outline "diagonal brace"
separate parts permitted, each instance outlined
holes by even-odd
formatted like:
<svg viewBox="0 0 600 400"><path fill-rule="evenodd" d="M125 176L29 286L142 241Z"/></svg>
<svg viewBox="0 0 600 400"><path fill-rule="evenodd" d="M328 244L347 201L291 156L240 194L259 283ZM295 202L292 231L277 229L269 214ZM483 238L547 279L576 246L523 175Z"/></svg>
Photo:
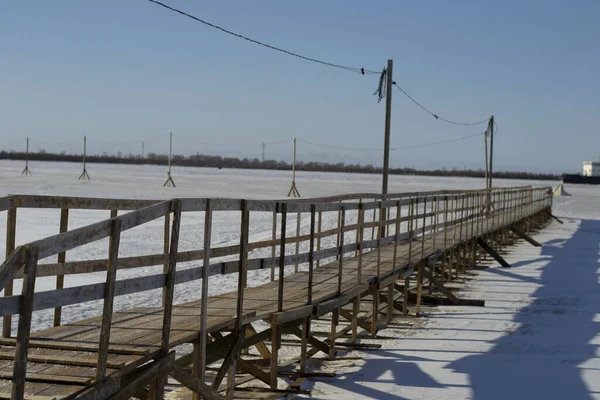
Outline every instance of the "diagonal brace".
<svg viewBox="0 0 600 400"><path fill-rule="evenodd" d="M504 260L498 253L481 238L477 239L479 245L491 256L499 263L504 267L511 267L511 265Z"/></svg>

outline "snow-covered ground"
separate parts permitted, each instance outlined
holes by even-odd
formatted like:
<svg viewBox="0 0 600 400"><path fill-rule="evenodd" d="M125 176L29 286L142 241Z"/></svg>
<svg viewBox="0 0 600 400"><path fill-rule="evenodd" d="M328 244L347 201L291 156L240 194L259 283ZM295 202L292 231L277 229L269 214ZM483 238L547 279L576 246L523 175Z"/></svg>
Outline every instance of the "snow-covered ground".
<svg viewBox="0 0 600 400"><path fill-rule="evenodd" d="M546 398L567 399L600 398L600 365L597 346L600 342L600 293L598 285L600 230L600 187L567 186L566 190L574 196L555 198L555 213L565 221L564 225L554 223L534 236L545 245L540 249L522 243L506 256L513 269L488 268L466 286L464 296L486 299L486 308L441 307L434 310L426 320L408 329L389 329L379 333L398 339L379 341L383 346L380 351L358 352L364 360L331 364L339 375L334 379L313 382L313 398L326 399L352 398L451 399L529 399ZM22 162L0 161L0 194L38 194L98 197L163 199L177 197L284 198L292 180L289 172L185 168L172 168L177 188L163 188L167 167L87 164L92 181L77 181L82 165L70 163L29 163L33 176L21 178ZM310 173L298 172L296 185L304 197L380 190L380 175ZM59 210L18 210L17 246L58 232ZM391 176L390 192L482 188L482 179ZM158 221L123 233L120 256L149 254L162 251L162 223ZM181 250L198 249L202 233L202 216L191 213L182 220ZM239 230L239 220L215 217L215 245L235 244ZM144 293L118 298L117 309L156 304L160 296L153 290ZM67 260L106 256L107 242L101 241L68 253ZM106 212L78 210L70 214L70 229L109 217ZM99 313L100 303L92 302L64 308L65 321ZM235 289L235 275L211 277L209 291L213 294ZM177 286L177 302L197 298L200 280ZM252 240L270 237L270 220L265 217L264 221L253 221ZM66 286L103 281L104 273L66 278ZM555 185L559 182L496 180L495 186ZM48 326L51 320L50 312L35 312L36 329ZM269 279L263 271L252 271L248 279L255 284ZM36 287L46 290L52 288L52 279L40 279ZM119 279L141 273L135 270L119 272ZM0 228L0 252L4 253L5 231ZM7 213L0 213L0 227L5 226ZM157 273L160 267L144 269L143 274ZM295 225L291 219L289 225L293 230Z"/></svg>
<svg viewBox="0 0 600 400"><path fill-rule="evenodd" d="M513 267L506 270L493 265L467 284L461 296L486 300L486 307L439 307L429 314L427 320L411 328L382 330L380 335L393 336L397 339L373 341L382 344L381 350L355 353L364 359L343 367L334 362L329 366L338 373L335 379L312 382L312 399L528 399L600 399L600 204L600 187L582 186L565 186L572 196L555 198L554 213L565 221L564 225L555 222L532 236L544 246L536 248L524 242L513 248L506 257Z"/></svg>
<svg viewBox="0 0 600 400"><path fill-rule="evenodd" d="M33 194L145 199L166 199L176 197L219 197L261 199L285 198L291 184L291 173L283 171L238 170L174 167L171 173L177 188L163 188L167 175L167 168L163 166L94 164L86 165L91 181L78 181L83 166L78 163L57 163L31 162L29 166L33 176L21 176L24 162L2 160L0 164L0 195L13 194ZM314 197L348 193L381 191L381 175L297 172L296 184L303 197ZM60 210L19 209L17 219L16 245L22 244L58 233ZM158 220L122 233L119 257L161 253L163 248L163 222ZM389 186L391 192L405 192L447 189L482 188L482 179L391 176ZM238 244L240 219L237 213L216 212L213 218L213 246ZM203 213L185 213L182 219L179 247L180 251L201 249L203 230ZM68 251L67 261L107 258L109 241L106 239ZM160 305L159 289L116 298L115 309L120 310L143 305ZM251 213L250 241L271 238L271 213ZM64 307L63 318L64 322L98 315L101 311L101 301ZM108 218L108 211L72 210L69 216L69 230ZM235 290L237 285L236 274L210 278L209 295ZM200 281L193 281L176 286L176 303L198 299ZM105 281L105 273L66 276L64 284L68 287ZM119 271L117 279L122 279L162 273L162 266ZM37 330L52 324L52 310L34 312L34 322ZM249 285L257 285L269 281L269 271L249 271ZM548 182L497 180L497 186L533 185L548 186ZM36 291L55 289L54 277L37 279ZM337 214L325 214L323 230L337 225ZM288 216L289 234L295 234L295 216ZM5 230L0 228L0 254L4 253ZM178 270L199 265L195 262L178 264ZM269 252L254 251L251 257L270 256ZM302 232L307 234L309 221L306 217L302 223ZM0 213L0 227L6 225L6 213ZM39 261L43 263L56 262L56 257ZM20 290L20 281L15 282L15 291Z"/></svg>

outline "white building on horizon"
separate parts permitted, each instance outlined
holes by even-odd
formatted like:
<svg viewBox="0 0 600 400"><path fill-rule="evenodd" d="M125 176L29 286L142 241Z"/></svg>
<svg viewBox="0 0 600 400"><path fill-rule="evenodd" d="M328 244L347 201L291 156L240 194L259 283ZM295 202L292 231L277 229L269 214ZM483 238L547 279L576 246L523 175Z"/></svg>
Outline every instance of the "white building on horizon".
<svg viewBox="0 0 600 400"><path fill-rule="evenodd" d="M583 176L589 176L587 177L596 176L600 176L600 162L587 161L583 161Z"/></svg>

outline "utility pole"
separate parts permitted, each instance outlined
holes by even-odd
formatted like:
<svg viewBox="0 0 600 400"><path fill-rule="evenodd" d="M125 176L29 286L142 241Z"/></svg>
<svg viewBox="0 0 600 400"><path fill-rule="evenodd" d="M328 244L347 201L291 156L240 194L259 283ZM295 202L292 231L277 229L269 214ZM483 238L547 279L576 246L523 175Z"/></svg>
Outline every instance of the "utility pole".
<svg viewBox="0 0 600 400"><path fill-rule="evenodd" d="M265 161L265 153L266 143L263 142L262 145L262 163L266 162Z"/></svg>
<svg viewBox="0 0 600 400"><path fill-rule="evenodd" d="M492 188L493 168L493 155L494 133L494 116L492 115L490 119L489 125L490 139L490 150L489 171L489 186L490 190Z"/></svg>
<svg viewBox="0 0 600 400"><path fill-rule="evenodd" d="M294 138L293 141L293 152L292 173L292 183L290 191L288 193L287 197L301 197L299 192L296 187L295 180L296 158L296 138Z"/></svg>
<svg viewBox="0 0 600 400"><path fill-rule="evenodd" d="M489 187L489 174L488 153L488 142L489 126L485 133L484 132L484 137L485 157L485 188L488 189Z"/></svg>
<svg viewBox="0 0 600 400"><path fill-rule="evenodd" d="M141 146L141 158L144 159L144 141L142 141Z"/></svg>
<svg viewBox="0 0 600 400"><path fill-rule="evenodd" d="M384 201L386 196L388 193L389 158L390 146L391 112L392 100L392 93L393 77L392 73L393 69L393 60L389 59L387 64L386 79L386 103L385 126L384 153L383 170L382 193L383 196L382 201ZM380 208L380 212L383 213L379 220L385 222L387 221L386 215L388 210ZM386 228L387 224L385 224L382 232L379 232L379 237L385 236Z"/></svg>
<svg viewBox="0 0 600 400"><path fill-rule="evenodd" d="M31 175L31 173L28 167L28 161L29 143L29 139L27 136L26 143L26 164L24 170L22 171L22 175Z"/></svg>
<svg viewBox="0 0 600 400"><path fill-rule="evenodd" d="M84 140L83 159L83 170L81 174L78 179L81 180L90 180L89 174L88 173L86 169L86 158L87 144L87 140L86 136L84 136Z"/></svg>
<svg viewBox="0 0 600 400"><path fill-rule="evenodd" d="M387 85L386 90L386 103L385 126L384 152L383 171L382 194L385 195L388 193L388 185L389 163L390 141L391 114L392 96L392 86L393 82L392 78L393 60L388 60L386 82Z"/></svg>
<svg viewBox="0 0 600 400"><path fill-rule="evenodd" d="M163 187L174 187L176 186L171 176L171 169L172 149L172 133L170 133L169 140L169 147L168 168L168 177L167 179L163 185Z"/></svg>

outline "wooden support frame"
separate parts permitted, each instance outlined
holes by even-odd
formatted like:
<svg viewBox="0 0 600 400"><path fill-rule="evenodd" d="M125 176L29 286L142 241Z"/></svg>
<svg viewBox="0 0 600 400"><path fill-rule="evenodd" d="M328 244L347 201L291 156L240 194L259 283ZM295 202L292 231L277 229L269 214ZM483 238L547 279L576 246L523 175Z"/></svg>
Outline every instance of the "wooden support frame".
<svg viewBox="0 0 600 400"><path fill-rule="evenodd" d="M107 273L102 318L98 356L98 363L96 373L96 380L100 381L105 378L106 374L107 363L110 339L110 334L112 319L116 278L117 268L116 268L118 256L121 231L121 220L114 219L112 222L111 233L109 243L109 262L107 268Z"/></svg>
<svg viewBox="0 0 600 400"><path fill-rule="evenodd" d="M482 239L484 238L478 238L478 244L491 256L499 263L504 267L511 267L511 265L502 258L487 242Z"/></svg>
<svg viewBox="0 0 600 400"><path fill-rule="evenodd" d="M11 400L23 400L25 393L26 373L28 358L29 342L31 331L31 326L33 307L33 293L35 292L36 272L38 260L38 249L35 247L28 246L23 249L24 259L24 274L22 292L22 298L21 311L19 315L18 329L13 372L11 395Z"/></svg>
<svg viewBox="0 0 600 400"><path fill-rule="evenodd" d="M509 229L519 237L525 240L535 247L542 247L542 245L520 229L514 225Z"/></svg>
<svg viewBox="0 0 600 400"><path fill-rule="evenodd" d="M285 229L283 229L283 240L279 239L279 244L270 239L248 244L248 232L244 233L243 224L240 233L240 245L211 249L209 228L207 235L209 240L202 250L195 250L179 253L173 243L183 211L204 211L211 208L213 200L197 199L174 200L169 203L152 203L149 210L142 212L136 211L117 217L117 211L121 210L120 205L113 200L102 202L97 199L88 202L84 199L75 199L19 196L0 200L0 209L8 211L9 222L12 214L16 216L17 207L52 208L61 210L61 233L19 248L11 253L0 269L0 286L6 288L10 280L28 276L19 270L24 262L21 258L29 248L37 248L39 260L47 257L64 254L70 250L97 240L113 237L113 223L120 223L123 231L156 219L165 217L165 256L158 254L144 257L144 263L166 263L164 273L131 282L127 279L121 281L111 278L122 263L125 268L135 267L128 258L119 259L112 248L106 260L85 260L81 262L67 262L65 257L48 269L48 263L36 269L36 276L56 276L58 284L59 276L72 273L70 268L78 268L79 273L106 271L107 275L106 283L79 288L57 289L44 298L44 302L33 300L31 312L41 309L58 309L63 305L76 304L76 290L85 290L85 301L104 298L105 302L103 317L105 329L100 333L101 339L97 378L101 380L105 386L104 399L111 393L123 397L123 391L116 393L112 390L122 389L133 390L129 385L133 378L138 386L143 384L138 381L141 362L127 368L128 372L137 371L115 387L115 376L103 373L102 370L116 368L119 364L109 358L107 354L137 355L142 360L162 360L164 353L163 344L167 342L166 351L181 343L194 343L194 351L186 356L188 364L193 363L192 372L184 371L196 381L204 383L200 378L199 373L201 369L206 367L206 362L214 362L229 354L220 349L218 354L207 352L207 336L203 347L201 343L200 328L196 336L192 333L186 337L184 333L177 332L170 342L164 339L164 326L159 328L157 334L148 335L155 337L151 350L145 351L141 348L132 349L109 346L110 338L106 329L111 324L112 308L106 305L113 301L112 297L137 292L132 289L158 289L164 286L165 306L162 317L154 318L164 320L166 312L179 316L171 322L180 321L181 313L173 311L173 304L169 305L169 299L172 295L174 284L202 278L207 282L209 276L221 273L237 273L241 284L238 292L241 311L236 316L244 315L237 321L226 321L209 328L205 325L205 332L226 331L235 331L258 318L256 313L251 317L246 316L252 311L249 304L245 308L243 294L246 288L246 271L252 269L266 269L279 266L279 283L270 285L272 304L276 304L277 312L257 310L261 320L272 318L272 328L259 333L249 327L245 327L242 349L250 343L255 343L262 357L270 359L272 367L270 372L258 369L257 364L245 360L238 354L225 373L230 375L227 386L235 382L236 369L246 372L271 385L275 376L274 386L277 387L277 377L281 369L286 363L278 365L278 351L282 343L280 334L286 331L284 325L290 323L297 329L302 347L301 356L298 360L302 370L306 370L306 361L318 349L314 343L314 336L311 332L311 320L326 311L333 312L331 332L327 332L330 339L322 341L323 345L332 342L325 349L330 356L340 343L334 343L340 334L352 330L353 341L358 340L357 327L366 328L370 331L378 329L377 317L387 307L386 323L390 322L395 310L406 310L408 284L404 285L404 294L399 285L395 286L395 281L402 278L417 265L417 275L420 269L429 287L446 295L446 290L448 301L461 304L463 300L452 297L452 293L445 288L437 270L432 266L418 265L426 257L429 261L433 260L430 249L442 246L444 255L440 260L442 264L448 261L448 253L452 251L455 255L458 273L472 266L476 256L475 247L479 244L478 235L494 252L498 246L506 246L506 235L512 227L527 234L530 229L535 229L547 220L545 213L550 211L551 199L536 189L502 190L493 188L489 193L485 192L443 194L445 208L441 209L441 197L434 193L420 193L368 203L339 203L343 198L336 198L334 203L304 202L288 202L277 204L276 214L290 212L299 214L311 212L311 232L303 234L298 230L299 218L296 219L296 230L295 237L285 237ZM83 209L110 209L112 221L107 220L70 231L62 227L63 209L69 211L72 204ZM247 229L250 224L249 220L250 212L272 212L276 202L249 201L230 199L214 199L215 209L221 212L239 212L246 206L248 213ZM29 301L21 295L0 298L0 311L4 317L28 311L23 305ZM309 287L301 290L294 286L298 277L286 277L284 269L309 262ZM152 390L148 394L137 387L135 394L155 399L163 395L164 374L160 377L152 374ZM272 249L278 245L281 249L278 260L266 258L248 259L249 252L256 249ZM489 194L490 201L496 205L487 218L483 217L478 209L484 194ZM368 295L376 305L370 319L360 309L360 298ZM204 266L188 270L177 271L175 263L202 259ZM67 360L54 355L45 358L33 353L28 355L29 362L38 362L42 360L56 360L59 365L66 365ZM28 347L49 350L60 350L52 340L40 347L37 339ZM330 259L337 256L338 263L328 263L323 270L314 271L314 264L321 260ZM239 254L240 259L211 265L211 259ZM377 223L364 223L364 210L372 210L375 218L380 214ZM333 228L335 218L322 218L322 212L331 213L337 212L340 217L337 227ZM347 317L351 323L341 329L337 325L340 316ZM95 360L77 360L76 365L95 366ZM286 255L285 246L292 243L296 245L296 251ZM36 382L47 378L36 376L32 373L27 376L28 381ZM364 229L372 229L372 240L364 240ZM297 250L309 240L309 251L302 254ZM273 338L271 349L267 348L263 342L270 334ZM339 239L335 248L327 247L336 234ZM450 246L448 246L451 234L461 237ZM69 349L85 351L90 348L87 342L81 344L87 348L69 348ZM391 229L391 224L396 224L396 233L386 236ZM445 217L441 222L441 211L446 214L452 213L454 218ZM402 206L409 206L408 216L403 216ZM340 216L347 210L358 210L357 214L349 213L343 217ZM396 220L394 221L390 211L396 205ZM408 266L404 264L407 246L409 250ZM135 207L135 204L147 204L140 201L139 203L123 203L127 207ZM343 255L355 252L356 258L352 260ZM355 278L341 277L356 271L356 285ZM320 252L320 241L326 238L324 250ZM405 221L410 227L403 233L401 227ZM319 213L318 229L319 233L315 233L317 213ZM306 285L306 275L296 282ZM424 204L420 210L415 210L414 204ZM318 300L313 304L313 286ZM82 382L85 380L74 378L68 382ZM231 398L233 385L229 387L228 396ZM236 302L233 298L229 306L236 307ZM175 203L179 203L179 212L175 212ZM319 249L317 254L314 250L316 240ZM453 203L455 207L448 207L448 200ZM480 229L487 223L489 230ZM438 245L442 240L442 227L444 245ZM10 221L7 225L7 232L10 232ZM202 309L196 318L202 318ZM169 219L173 211L173 224ZM208 310L213 310L212 306L206 304ZM379 230L375 238L375 226ZM102 328L98 319L95 324ZM405 246L402 253L399 246ZM313 349L309 351L308 345L312 345ZM400 299L403 295L405 297L401 304ZM115 313L115 318L123 318ZM226 390L222 384L220 390ZM275 302L275 291L278 297ZM351 309L346 306L351 303ZM104 269L101 264L107 265Z"/></svg>
<svg viewBox="0 0 600 400"><path fill-rule="evenodd" d="M11 205L7 212L6 239L6 259L9 258L15 249L15 248L17 217L17 209L15 206ZM7 338L11 337L12 320L11 316L3 316L2 338ZM13 295L13 279L11 278L4 288L4 296L8 297Z"/></svg>

